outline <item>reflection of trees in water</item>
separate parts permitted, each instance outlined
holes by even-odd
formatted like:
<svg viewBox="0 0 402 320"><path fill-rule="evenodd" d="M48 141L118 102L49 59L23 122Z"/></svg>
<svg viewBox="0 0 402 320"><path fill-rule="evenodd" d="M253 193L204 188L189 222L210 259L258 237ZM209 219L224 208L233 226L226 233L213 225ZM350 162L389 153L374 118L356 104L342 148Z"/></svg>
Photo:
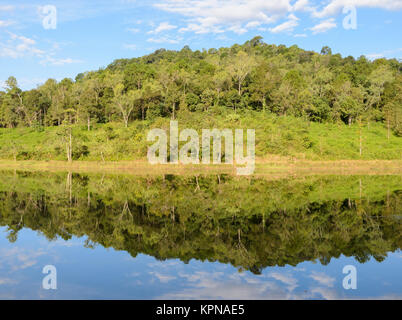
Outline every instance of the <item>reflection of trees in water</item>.
<svg viewBox="0 0 402 320"><path fill-rule="evenodd" d="M19 230L26 228L39 231L51 240L60 237L67 240L74 236L87 236L86 246L90 248L98 244L129 252L134 257L141 252L160 259L179 258L185 262L193 259L219 261L258 273L266 266L296 265L303 261L319 259L324 265L340 255L353 256L360 262L365 262L372 257L381 262L388 252L400 249L401 245L402 224L401 219L397 219L401 205L400 177L337 177L311 178L293 181L267 181L263 179L244 179L222 176L187 178L171 176L163 177L89 176L73 174L44 174L8 173L1 173L0 194L0 225L9 227L9 241L15 241Z"/></svg>

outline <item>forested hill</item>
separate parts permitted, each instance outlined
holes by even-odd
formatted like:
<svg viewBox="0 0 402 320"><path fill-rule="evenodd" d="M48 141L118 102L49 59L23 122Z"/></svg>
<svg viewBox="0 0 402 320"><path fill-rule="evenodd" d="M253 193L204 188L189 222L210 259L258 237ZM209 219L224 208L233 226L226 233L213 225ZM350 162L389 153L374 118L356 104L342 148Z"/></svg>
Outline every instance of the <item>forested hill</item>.
<svg viewBox="0 0 402 320"><path fill-rule="evenodd" d="M11 128L19 126L52 126L81 123L91 127L94 123L119 122L126 126L135 119L146 120L161 117L176 118L179 111L210 112L217 109L240 113L247 109L273 113L282 116L292 115L316 122L336 122L348 124L359 123L381 122L398 136L402 136L402 63L394 59L378 59L372 62L363 56L356 59L351 56L344 58L339 54L333 54L330 48L325 47L318 53L301 49L296 46L272 45L264 43L260 36L241 44L226 48L192 51L188 46L179 51L169 51L161 49L152 54L138 58L117 60L104 69L79 74L75 79L64 79L59 82L51 78L38 88L28 91L21 91L15 78L11 77L6 81L5 91L0 91L0 126Z"/></svg>

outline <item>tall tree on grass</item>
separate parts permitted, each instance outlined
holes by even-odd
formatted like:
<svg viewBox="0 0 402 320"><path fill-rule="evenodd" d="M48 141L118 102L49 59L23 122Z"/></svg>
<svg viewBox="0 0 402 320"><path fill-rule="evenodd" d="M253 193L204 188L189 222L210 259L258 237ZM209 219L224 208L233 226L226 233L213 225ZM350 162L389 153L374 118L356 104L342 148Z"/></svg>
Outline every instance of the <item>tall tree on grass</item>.
<svg viewBox="0 0 402 320"><path fill-rule="evenodd" d="M161 94L162 90L161 86L158 81L153 79L149 79L149 80L144 81L143 86L141 90L141 102L140 100L141 116L142 120L145 120L146 114L150 109L156 107L160 102L162 97Z"/></svg>
<svg viewBox="0 0 402 320"><path fill-rule="evenodd" d="M230 76L226 70L218 70L214 75L212 79L212 83L214 88L216 92L216 97L215 104L216 106L220 104L220 102L223 91L227 90L229 89L231 85L231 81L232 81Z"/></svg>
<svg viewBox="0 0 402 320"><path fill-rule="evenodd" d="M24 113L29 126L36 125L42 125L44 112L45 109L40 91L35 89L23 92L24 109Z"/></svg>
<svg viewBox="0 0 402 320"><path fill-rule="evenodd" d="M390 140L391 130L398 136L401 137L402 135L402 76L400 75L391 83L387 84L384 90L383 97L383 101L384 105L382 108L383 116L387 129L387 139Z"/></svg>
<svg viewBox="0 0 402 320"><path fill-rule="evenodd" d="M42 102L44 106L43 114L44 124L44 125L48 124L48 121L52 121L51 120L48 115L49 114L48 110L51 110L53 102L54 104L57 90L57 81L53 79L48 79L45 83L38 88L41 94L42 98Z"/></svg>
<svg viewBox="0 0 402 320"><path fill-rule="evenodd" d="M87 124L87 128L89 132L91 128L91 119L93 119L100 110L100 99L101 93L103 89L103 85L101 81L96 76L95 78L85 79L85 81L80 81L75 83L74 88L74 94L76 102L78 106L78 111L80 115L83 115Z"/></svg>
<svg viewBox="0 0 402 320"><path fill-rule="evenodd" d="M261 105L263 111L265 112L267 107L267 100L275 87L275 86L279 79L279 75L277 74L277 70L268 64L266 61L262 60L257 66L254 71L252 77L252 81L250 87L251 99L257 102Z"/></svg>
<svg viewBox="0 0 402 320"><path fill-rule="evenodd" d="M53 121L59 126L62 122L64 118L65 110L72 107L72 96L71 91L73 84L72 79L64 78L61 82L57 84L57 87L52 98L52 104L49 110L49 115Z"/></svg>
<svg viewBox="0 0 402 320"><path fill-rule="evenodd" d="M135 106L135 104L141 97L141 90L131 90L125 93L124 84L120 83L113 88L114 94L113 103L116 107L120 113L123 119L124 124L127 129L129 120Z"/></svg>
<svg viewBox="0 0 402 320"><path fill-rule="evenodd" d="M24 93L18 86L17 81L15 77L9 77L5 82L6 93L3 100L2 109L3 118L7 124L7 126L12 128L18 125L18 124L32 126L32 120L31 115L28 111L27 107L24 101Z"/></svg>
<svg viewBox="0 0 402 320"><path fill-rule="evenodd" d="M255 65L255 61L254 57L250 56L244 51L239 51L230 63L228 70L237 85L238 94L241 99L243 90L243 84L246 78L251 72Z"/></svg>
<svg viewBox="0 0 402 320"><path fill-rule="evenodd" d="M301 93L305 87L306 84L302 76L300 71L294 69L287 72L274 96L276 108L280 114L285 116L289 114L300 114L300 101Z"/></svg>
<svg viewBox="0 0 402 320"><path fill-rule="evenodd" d="M175 119L176 110L176 106L180 98L180 89L177 83L180 77L178 70L175 66L171 65L164 65L164 67L159 70L158 79L161 85L163 91L165 106L167 110L171 110L172 119Z"/></svg>

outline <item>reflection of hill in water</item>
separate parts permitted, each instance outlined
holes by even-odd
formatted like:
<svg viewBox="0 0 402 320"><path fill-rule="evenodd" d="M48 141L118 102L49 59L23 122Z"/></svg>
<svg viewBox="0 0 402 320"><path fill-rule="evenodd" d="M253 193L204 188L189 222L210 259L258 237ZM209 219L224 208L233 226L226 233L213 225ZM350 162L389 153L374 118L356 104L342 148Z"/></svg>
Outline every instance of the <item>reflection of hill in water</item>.
<svg viewBox="0 0 402 320"><path fill-rule="evenodd" d="M134 257L140 253L151 255L159 259L178 258L185 262L194 259L216 261L227 263L257 273L267 266L295 265L303 261L319 259L324 264L329 263L330 259L342 255L353 256L361 263L373 257L380 262L388 252L401 249L402 237L402 222L400 218L402 205L401 176L369 177L325 177L296 180L267 181L263 179L237 178L226 176L204 176L188 178L174 176L154 177L140 177L12 172L1 172L0 187L0 226L8 226L10 242L16 240L19 230L26 228L40 231L49 239L87 236L87 246L100 245L126 251Z"/></svg>

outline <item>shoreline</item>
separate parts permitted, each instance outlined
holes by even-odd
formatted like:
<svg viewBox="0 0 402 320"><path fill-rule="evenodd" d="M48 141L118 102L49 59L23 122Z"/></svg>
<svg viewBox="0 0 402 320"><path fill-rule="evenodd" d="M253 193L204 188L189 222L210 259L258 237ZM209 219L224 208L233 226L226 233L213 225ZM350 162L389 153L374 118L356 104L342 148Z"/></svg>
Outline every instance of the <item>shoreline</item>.
<svg viewBox="0 0 402 320"><path fill-rule="evenodd" d="M74 161L70 163L66 161L44 161L26 160L22 161L0 160L0 170L42 171L47 172L61 172L94 173L112 173L138 175L173 174L184 175L211 174L225 174L236 175L236 166L223 164L217 165L176 165L172 164L160 165L151 165L145 160L107 162L95 161ZM294 160L274 159L276 160L262 159L257 159L255 171L251 176L296 176L319 175L402 175L402 160L338 160L328 161Z"/></svg>

